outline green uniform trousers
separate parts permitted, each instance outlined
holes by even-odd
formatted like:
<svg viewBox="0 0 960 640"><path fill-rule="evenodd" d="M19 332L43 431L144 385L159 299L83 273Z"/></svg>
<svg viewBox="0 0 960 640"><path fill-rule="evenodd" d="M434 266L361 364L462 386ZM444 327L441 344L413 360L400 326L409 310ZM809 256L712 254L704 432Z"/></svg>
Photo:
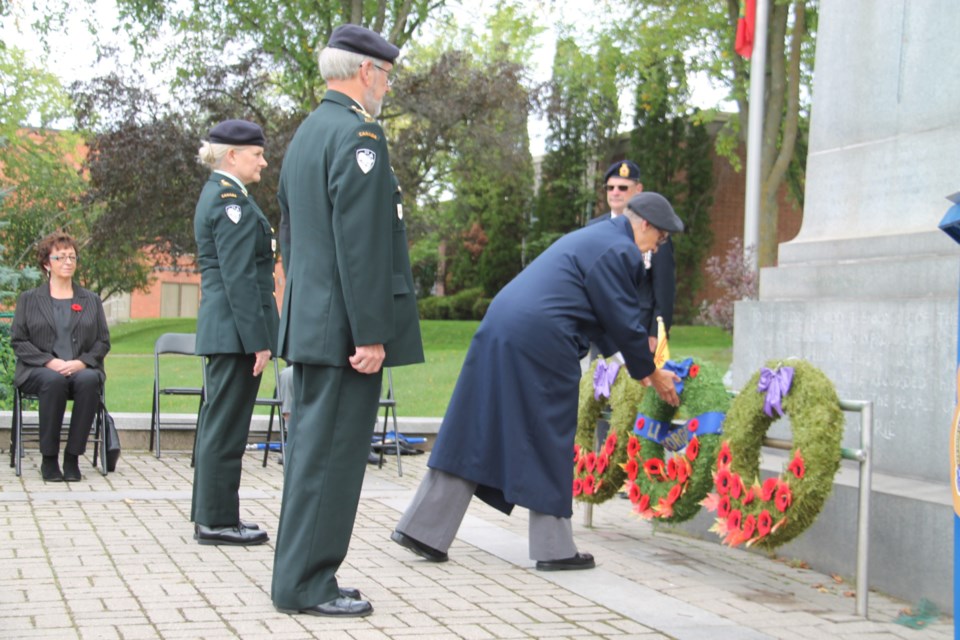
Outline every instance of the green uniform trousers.
<svg viewBox="0 0 960 640"><path fill-rule="evenodd" d="M272 601L280 609L302 609L339 598L339 589L335 574L345 558L352 533L373 432L377 417L382 371L372 375L361 374L348 367L331 367L293 363L294 401L291 418L297 427L287 444L284 469L284 483L280 519L276 542L272 587Z"/></svg>
<svg viewBox="0 0 960 640"><path fill-rule="evenodd" d="M198 419L191 520L198 524L210 527L236 526L239 522L239 490L242 468L242 460L247 442L252 415L262 376L252 376L255 359L254 354L217 354L208 356L205 364L206 399Z"/></svg>

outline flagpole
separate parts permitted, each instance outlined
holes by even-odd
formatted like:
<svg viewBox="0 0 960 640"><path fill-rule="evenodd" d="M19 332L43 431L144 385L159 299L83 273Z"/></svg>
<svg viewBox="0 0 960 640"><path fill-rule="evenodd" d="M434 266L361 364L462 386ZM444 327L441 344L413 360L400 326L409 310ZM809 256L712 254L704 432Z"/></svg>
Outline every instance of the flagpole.
<svg viewBox="0 0 960 640"><path fill-rule="evenodd" d="M764 120L765 73L767 50L767 29L769 10L769 0L757 0L753 44L753 51L751 57L746 172L746 183L744 225L744 258L750 261L750 267L756 272L759 241L761 187L762 136Z"/></svg>

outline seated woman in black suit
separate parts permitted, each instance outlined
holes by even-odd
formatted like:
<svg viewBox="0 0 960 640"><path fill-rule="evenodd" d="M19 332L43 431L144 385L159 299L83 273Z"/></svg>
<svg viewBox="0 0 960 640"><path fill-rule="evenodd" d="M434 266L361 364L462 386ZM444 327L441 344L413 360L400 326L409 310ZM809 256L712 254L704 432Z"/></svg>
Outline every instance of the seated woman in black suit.
<svg viewBox="0 0 960 640"><path fill-rule="evenodd" d="M11 329L11 342L17 358L14 383L23 392L39 396L39 425L42 460L41 473L45 481L80 481L78 459L84 452L100 398L99 390L105 375L103 364L110 347L109 332L100 297L72 282L79 258L75 239L59 230L44 238L38 246L38 262L49 281L20 295ZM64 452L62 473L58 461L61 428L68 398L74 399L67 442Z"/></svg>

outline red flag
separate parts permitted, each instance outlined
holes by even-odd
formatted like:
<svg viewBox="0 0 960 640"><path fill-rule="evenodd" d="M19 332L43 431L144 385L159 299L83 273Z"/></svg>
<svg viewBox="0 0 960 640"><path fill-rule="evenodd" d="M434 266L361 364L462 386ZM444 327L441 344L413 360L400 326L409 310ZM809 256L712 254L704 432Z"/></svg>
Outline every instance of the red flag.
<svg viewBox="0 0 960 640"><path fill-rule="evenodd" d="M737 25L735 44L735 51L744 58L750 58L752 54L754 39L756 0L745 0L741 5L740 14Z"/></svg>

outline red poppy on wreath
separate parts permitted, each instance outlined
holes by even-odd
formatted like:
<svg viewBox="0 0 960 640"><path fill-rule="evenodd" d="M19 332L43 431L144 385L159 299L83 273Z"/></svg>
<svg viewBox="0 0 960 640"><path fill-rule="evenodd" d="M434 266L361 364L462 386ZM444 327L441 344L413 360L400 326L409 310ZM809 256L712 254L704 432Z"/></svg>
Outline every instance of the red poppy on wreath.
<svg viewBox="0 0 960 640"><path fill-rule="evenodd" d="M688 480L692 473L692 467L685 457L674 458L678 461L676 465L677 471L677 482L681 484L685 483Z"/></svg>
<svg viewBox="0 0 960 640"><path fill-rule="evenodd" d="M799 449L797 449L794 458L788 466L788 470L794 474L798 479L803 479L805 472L805 463Z"/></svg>
<svg viewBox="0 0 960 640"><path fill-rule="evenodd" d="M717 515L722 518L726 518L730 514L731 510L731 506L730 499L728 495L722 495L719 499L717 510Z"/></svg>
<svg viewBox="0 0 960 640"><path fill-rule="evenodd" d="M687 428L691 433L696 432L699 427L699 423L698 419L694 418L689 420L687 424Z"/></svg>
<svg viewBox="0 0 960 640"><path fill-rule="evenodd" d="M645 420L643 417L639 417L636 422L635 427L636 425L636 430L641 430L643 429L645 424Z"/></svg>
<svg viewBox="0 0 960 640"><path fill-rule="evenodd" d="M743 520L742 527L742 535L746 540L752 537L756 529L756 520L754 515L751 514L746 516Z"/></svg>
<svg viewBox="0 0 960 640"><path fill-rule="evenodd" d="M81 305L76 303L71 304L71 309L75 312L81 312L83 309Z"/></svg>
<svg viewBox="0 0 960 640"><path fill-rule="evenodd" d="M764 481L761 487L761 494L760 496L763 501L771 501L780 483L779 478L771 477Z"/></svg>
<svg viewBox="0 0 960 640"><path fill-rule="evenodd" d="M632 482L629 485L629 498L631 503L635 504L640 501L641 493L639 486Z"/></svg>
<svg viewBox="0 0 960 640"><path fill-rule="evenodd" d="M740 510L734 508L727 517L727 527L728 531L734 530L738 530L741 525L742 514Z"/></svg>
<svg viewBox="0 0 960 640"><path fill-rule="evenodd" d="M608 456L612 455L616 448L617 441L617 437L616 433L611 432L608 436L605 442L604 449L604 453Z"/></svg>
<svg viewBox="0 0 960 640"><path fill-rule="evenodd" d="M605 454L598 457L596 463L596 472L598 475L602 475L606 469L609 463L609 456Z"/></svg>
<svg viewBox="0 0 960 640"><path fill-rule="evenodd" d="M699 454L700 446L700 442L698 438L694 436L687 445L685 453L687 459L691 462L695 461Z"/></svg>
<svg viewBox="0 0 960 640"><path fill-rule="evenodd" d="M644 469L646 474L651 480L655 479L653 476L660 476L657 479L662 479L665 475L663 463L663 460L655 458L644 461Z"/></svg>
<svg viewBox="0 0 960 640"><path fill-rule="evenodd" d="M580 456L580 445L576 444L574 444L574 462L575 464L578 460Z"/></svg>
<svg viewBox="0 0 960 640"><path fill-rule="evenodd" d="M576 474L582 474L586 467L586 456L581 456L576 462Z"/></svg>
<svg viewBox="0 0 960 640"><path fill-rule="evenodd" d="M730 450L728 441L724 441L721 446L717 459L717 467L722 468L729 467L732 460L732 455Z"/></svg>
<svg viewBox="0 0 960 640"><path fill-rule="evenodd" d="M580 495L582 492L582 480L576 477L573 482L573 495L576 496Z"/></svg>
<svg viewBox="0 0 960 640"><path fill-rule="evenodd" d="M732 482L732 475L728 469L724 468L715 474L715 485L719 494L724 495L729 493Z"/></svg>
<svg viewBox="0 0 960 640"><path fill-rule="evenodd" d="M777 490L775 498L775 507L781 512L785 512L792 502L792 495L788 483L783 483Z"/></svg>
<svg viewBox="0 0 960 640"><path fill-rule="evenodd" d="M650 496L646 494L641 494L637 503L634 509L634 511L642 517L650 519L655 515L653 511L650 507Z"/></svg>
<svg viewBox="0 0 960 640"><path fill-rule="evenodd" d="M757 520L757 531L760 536L765 536L770 533L773 521L770 512L765 509L759 513Z"/></svg>
<svg viewBox="0 0 960 640"><path fill-rule="evenodd" d="M735 473L731 473L731 481L729 489L730 495L732 499L739 499L744 492L745 488L741 477Z"/></svg>
<svg viewBox="0 0 960 640"><path fill-rule="evenodd" d="M639 465L635 459L631 458L624 466L624 469L630 482L635 482L639 471Z"/></svg>
<svg viewBox="0 0 960 640"><path fill-rule="evenodd" d="M676 480L678 471L677 464L677 457L671 457L667 462L666 471L668 480Z"/></svg>
<svg viewBox="0 0 960 640"><path fill-rule="evenodd" d="M593 472L595 468L596 464L596 460L597 458L596 453L591 451L591 452L587 454L586 459L586 468L588 472Z"/></svg>
<svg viewBox="0 0 960 640"><path fill-rule="evenodd" d="M582 482L582 490L584 494L589 495L593 494L595 489L595 478L591 475L587 475Z"/></svg>
<svg viewBox="0 0 960 640"><path fill-rule="evenodd" d="M741 501L743 505L747 505L753 502L756 496L754 488L755 487L751 487L744 495Z"/></svg>
<svg viewBox="0 0 960 640"><path fill-rule="evenodd" d="M631 435L628 441L627 452L629 458L635 458L641 449L641 445L639 440L635 435Z"/></svg>
<svg viewBox="0 0 960 640"><path fill-rule="evenodd" d="M677 501L683 493L684 487L682 484L675 484L671 489L668 494L666 499L671 505Z"/></svg>
<svg viewBox="0 0 960 640"><path fill-rule="evenodd" d="M700 368L698 364L692 364L688 371L688 377L692 379L697 377L698 373L699 375Z"/></svg>

